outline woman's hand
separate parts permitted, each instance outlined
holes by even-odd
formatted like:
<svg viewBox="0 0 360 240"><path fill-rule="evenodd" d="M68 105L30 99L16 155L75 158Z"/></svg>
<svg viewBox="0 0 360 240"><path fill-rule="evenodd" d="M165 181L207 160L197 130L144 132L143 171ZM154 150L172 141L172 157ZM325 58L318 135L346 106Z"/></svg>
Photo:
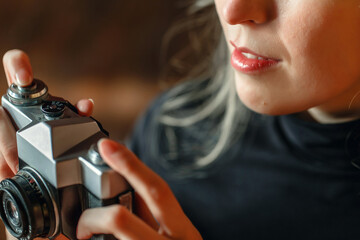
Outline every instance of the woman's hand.
<svg viewBox="0 0 360 240"><path fill-rule="evenodd" d="M7 114L5 109L0 106L0 181L5 178L12 177L18 170L18 161L16 139L15 130ZM23 51L17 50L10 50L3 56L3 64L8 84L10 85L14 83L23 87L30 85L33 78L33 73L29 58ZM76 106L78 108L80 115L88 116L91 115L93 108L93 102L89 100L80 100Z"/></svg>
<svg viewBox="0 0 360 240"><path fill-rule="evenodd" d="M202 239L197 230L183 212L178 202L166 182L146 166L130 151L124 146L108 139L104 139L98 142L100 153L107 164L127 179L130 184L138 195L136 197L136 208L139 216L134 215L124 207L120 205L115 205L99 208L89 209L83 212L80 218L77 229L77 235L78 239L88 239L94 234L113 234L116 238L133 240L142 239L162 240L177 239L186 239L197 240Z"/></svg>
<svg viewBox="0 0 360 240"><path fill-rule="evenodd" d="M0 181L6 178L13 177L18 170L18 160L15 130L5 109L0 106ZM3 63L8 84L10 85L14 83L23 87L30 85L33 79L33 73L29 58L23 51L17 50L10 50L3 56ZM80 115L87 116L91 116L93 109L93 102L90 100L84 99L79 101L76 105ZM8 236L8 240L12 238ZM61 237L58 239L66 239Z"/></svg>

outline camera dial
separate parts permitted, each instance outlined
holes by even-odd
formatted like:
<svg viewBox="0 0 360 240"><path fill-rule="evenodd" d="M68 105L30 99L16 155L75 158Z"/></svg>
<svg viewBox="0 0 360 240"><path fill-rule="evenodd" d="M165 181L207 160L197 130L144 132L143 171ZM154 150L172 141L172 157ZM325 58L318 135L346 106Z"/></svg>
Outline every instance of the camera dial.
<svg viewBox="0 0 360 240"><path fill-rule="evenodd" d="M95 165L106 165L106 164L102 158L99 152L98 148L97 143L93 143L95 144L92 144L88 152L88 156L91 162Z"/></svg>
<svg viewBox="0 0 360 240"><path fill-rule="evenodd" d="M109 134L102 128L101 124L91 117L82 117L78 114L77 109L64 99L50 95L45 84L36 78L30 86L22 87L12 84L9 88L6 95L2 96L1 104L7 111L18 129L16 134L19 164L20 169L16 175L0 182L0 215L4 224L11 235L20 240L31 240L38 237L52 239L61 234L72 240L76 239L76 225L84 209L120 204L132 211L133 191L126 179L108 166L101 157L98 151L96 143ZM115 240L114 236L106 234L92 236L92 240Z"/></svg>
<svg viewBox="0 0 360 240"><path fill-rule="evenodd" d="M41 107L41 111L42 111L46 118L46 119L51 120L61 118L64 112L65 108L65 103L60 101L45 101Z"/></svg>
<svg viewBox="0 0 360 240"><path fill-rule="evenodd" d="M48 89L46 85L41 81L36 79L34 79L31 85L26 87L21 87L15 84L11 84L11 85L8 89L7 94L11 103L15 105L26 106L35 105L39 103L40 103L47 98L48 94Z"/></svg>

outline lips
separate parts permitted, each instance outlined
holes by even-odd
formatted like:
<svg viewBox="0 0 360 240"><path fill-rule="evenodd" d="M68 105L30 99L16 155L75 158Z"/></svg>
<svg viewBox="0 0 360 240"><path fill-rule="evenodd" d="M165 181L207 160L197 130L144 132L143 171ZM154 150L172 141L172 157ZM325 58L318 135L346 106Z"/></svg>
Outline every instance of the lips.
<svg viewBox="0 0 360 240"><path fill-rule="evenodd" d="M280 60L263 56L260 55L253 52L246 48L241 48L237 47L231 40L231 44L235 47L235 49L232 54L231 59L231 63L234 68L239 71L243 73L251 74L252 73L258 73L263 72L277 65L280 61Z"/></svg>

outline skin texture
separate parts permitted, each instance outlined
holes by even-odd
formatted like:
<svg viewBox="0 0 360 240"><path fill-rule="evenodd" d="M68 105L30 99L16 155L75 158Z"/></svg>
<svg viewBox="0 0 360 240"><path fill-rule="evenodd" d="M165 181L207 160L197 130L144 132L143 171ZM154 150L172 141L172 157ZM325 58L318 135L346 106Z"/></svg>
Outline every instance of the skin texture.
<svg viewBox="0 0 360 240"><path fill-rule="evenodd" d="M246 74L235 71L235 78L238 95L247 106L257 112L274 115L300 112L312 116L315 120L323 122L337 122L359 117L360 100L357 102L357 94L360 90L360 69L357 65L360 61L360 31L360 15L359 0L229 0L215 0L217 9L227 40L232 41L239 47L245 47L261 55L282 60L276 67L253 74ZM132 153L122 145L110 140L102 140L99 144L100 153L109 166L124 176L137 192L136 201L137 216L118 205L95 209L86 210L80 218L77 228L78 239L86 239L97 233L110 233L121 239L201 239L200 235L185 215L168 186L161 178L148 168ZM15 135L14 130L4 111L0 108L0 147L0 171L1 178L14 175L17 165ZM15 81L26 86L33 77L29 58L22 51L12 50L4 56L4 66L9 84ZM77 106L85 116L91 114L92 101L79 102ZM229 49L232 53L234 48L229 44Z"/></svg>
<svg viewBox="0 0 360 240"><path fill-rule="evenodd" d="M77 235L79 239L87 239L96 233L110 233L119 239L192 239L197 240L202 238L190 221L185 215L175 197L166 182L159 176L146 166L130 151L124 146L108 139L102 139L98 144L102 156L108 165L118 172L127 179L130 184L141 198L141 202L137 201L137 204L141 203L142 213L140 217L130 213L127 209L118 205L95 209L91 209L84 212L79 221ZM154 217L158 224L150 216L150 212ZM144 212L148 215L144 218ZM97 220L102 218L102 222Z"/></svg>
<svg viewBox="0 0 360 240"><path fill-rule="evenodd" d="M245 74L234 70L237 92L241 100L250 108L260 113L274 115L294 113L307 111L316 119L321 122L340 122L345 120L359 117L360 98L354 98L360 89L360 69L359 65L360 57L360 13L360 0L323 0L319 1L307 0L215 0L219 16L228 42L232 41L239 47L245 47L261 55L282 60L277 66L266 71L255 74ZM229 46L229 50L233 51L235 47Z"/></svg>
<svg viewBox="0 0 360 240"><path fill-rule="evenodd" d="M85 210L80 218L77 228L77 235L78 239L88 239L94 234L112 234L119 239L157 239L161 240L170 239L190 239L195 240L202 239L199 233L189 220L185 215L175 197L165 181L142 163L137 157L124 146L108 139L103 139L98 144L101 155L108 165L125 177L135 190L135 206L136 212L132 213L120 205L113 205L107 207ZM7 177L12 177L17 172L18 166L16 143L15 130L5 110L0 106L0 181ZM8 84L14 83L23 86L29 85L33 77L31 66L28 56L24 52L17 50L11 50L4 55L3 62L8 82ZM90 116L93 109L93 100L82 99L76 105L81 115L86 116ZM68 239L64 236L58 236L55 240L63 240ZM12 240L15 239L7 233L7 239Z"/></svg>
<svg viewBox="0 0 360 240"><path fill-rule="evenodd" d="M13 177L18 169L18 164L16 142L15 130L4 108L0 107L0 177L0 181L6 178ZM29 58L25 53L19 50L10 50L4 55L3 60L4 69L6 74L8 84L15 83L21 86L26 86L30 84L33 78L33 74ZM79 101L76 105L81 115L86 116L90 116L93 110L93 101L85 99ZM16 239L7 233L7 239L11 240ZM57 239L58 240L68 239L60 235Z"/></svg>

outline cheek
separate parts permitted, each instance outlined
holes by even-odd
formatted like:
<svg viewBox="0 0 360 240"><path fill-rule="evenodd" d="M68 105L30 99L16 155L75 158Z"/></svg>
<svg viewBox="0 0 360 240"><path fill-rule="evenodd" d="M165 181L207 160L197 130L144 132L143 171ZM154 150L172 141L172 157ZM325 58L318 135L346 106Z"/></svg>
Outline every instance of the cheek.
<svg viewBox="0 0 360 240"><path fill-rule="evenodd" d="M322 103L340 94L355 84L360 77L360 27L360 12L351 10L353 7L349 1L338 2L335 12L331 5L324 3L330 1L315 1L306 5L296 6L297 11L293 10L283 16L279 22L284 23L279 26L279 32L282 43L288 51L288 59L286 59L288 71L292 84L304 89L308 94L309 99L304 99L304 101L309 101L307 105L312 106ZM321 9L321 11L315 12L310 9Z"/></svg>
<svg viewBox="0 0 360 240"><path fill-rule="evenodd" d="M273 72L256 77L248 76L235 72L236 89L241 100L251 109L257 112L271 115L286 114L302 111L327 102L352 88L360 77L360 21L360 12L351 11L353 2L341 0L324 0L319 1L307 0L299 0L288 8L286 12L280 15L273 26L276 30L276 38L280 40L275 47L280 47L283 60L282 67ZM234 34L231 30L235 26L228 26L222 22L225 34ZM337 1L336 12L329 3L333 1ZM217 8L221 7L221 0L217 0Z"/></svg>
<svg viewBox="0 0 360 240"><path fill-rule="evenodd" d="M225 21L223 17L222 10L223 10L224 0L215 0L215 5L218 17L222 27L224 34L227 40L228 38L229 40L228 35L228 25Z"/></svg>
<svg viewBox="0 0 360 240"><path fill-rule="evenodd" d="M316 14L310 9L313 4L308 7L306 6L299 6L299 4L294 6L284 14L280 16L278 28L279 37L287 53L285 57L285 61L288 66L290 72L289 73L295 76L299 76L299 74L306 74L306 72L316 70L316 65L320 63L319 55L320 57L319 51L323 51L320 46L323 41L323 37L321 31L324 20L320 13Z"/></svg>

